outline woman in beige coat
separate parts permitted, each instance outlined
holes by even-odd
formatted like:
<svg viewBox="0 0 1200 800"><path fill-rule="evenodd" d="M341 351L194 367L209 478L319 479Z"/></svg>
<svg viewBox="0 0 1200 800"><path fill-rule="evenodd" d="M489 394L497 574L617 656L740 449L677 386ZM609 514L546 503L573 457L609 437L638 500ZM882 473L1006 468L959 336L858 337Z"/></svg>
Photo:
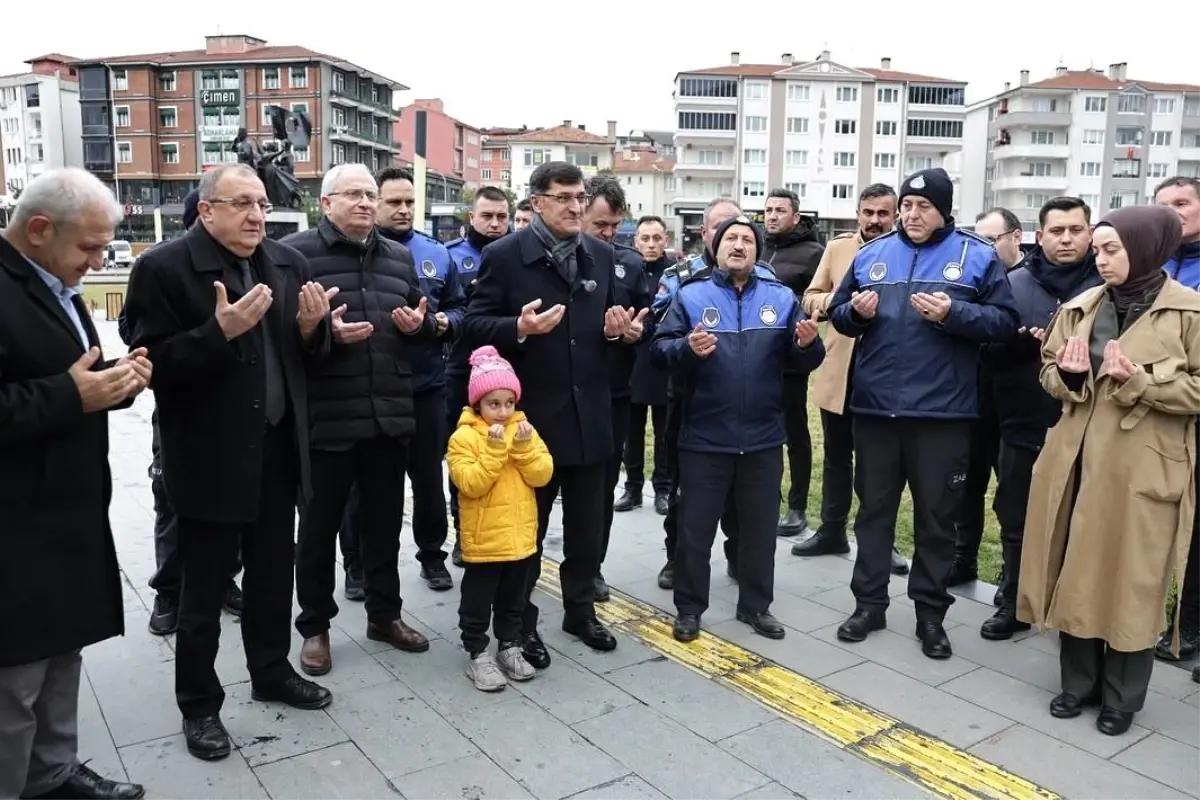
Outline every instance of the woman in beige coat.
<svg viewBox="0 0 1200 800"><path fill-rule="evenodd" d="M1179 216L1160 206L1138 206L1112 212L1095 227L1093 242L1097 267L1105 283L1065 303L1044 336L1042 386L1063 404L1063 416L1050 431L1033 471L1021 567L1018 619L1060 631L1062 692L1050 704L1050 714L1061 719L1078 716L1085 705L1102 705L1096 727L1108 736L1124 733L1144 704L1169 585L1185 566L1194 508L1195 419L1200 410L1200 294L1166 277L1160 267L1181 243Z"/></svg>

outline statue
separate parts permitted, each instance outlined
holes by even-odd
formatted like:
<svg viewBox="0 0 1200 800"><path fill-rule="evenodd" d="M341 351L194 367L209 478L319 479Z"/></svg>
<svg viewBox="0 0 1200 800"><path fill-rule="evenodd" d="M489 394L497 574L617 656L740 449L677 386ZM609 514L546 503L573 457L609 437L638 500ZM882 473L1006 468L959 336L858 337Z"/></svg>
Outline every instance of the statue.
<svg viewBox="0 0 1200 800"><path fill-rule="evenodd" d="M248 165L256 171L265 186L269 200L273 206L292 209L302 208L304 193L294 175L294 159L291 152L296 148L306 149L311 139L311 123L306 114L290 111L278 106L267 106L273 129L273 139L260 143L250 138L245 128L239 128L233 147L239 163Z"/></svg>

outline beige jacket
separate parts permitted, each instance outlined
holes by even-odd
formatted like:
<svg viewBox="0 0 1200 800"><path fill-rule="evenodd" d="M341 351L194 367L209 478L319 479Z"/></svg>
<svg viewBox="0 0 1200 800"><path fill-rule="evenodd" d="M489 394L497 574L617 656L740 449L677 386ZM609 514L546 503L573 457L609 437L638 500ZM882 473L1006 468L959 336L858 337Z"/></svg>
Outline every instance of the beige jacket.
<svg viewBox="0 0 1200 800"><path fill-rule="evenodd" d="M859 232L838 236L828 244L812 280L802 299L802 308L809 317L819 321L828 319L828 310L836 290L864 242ZM844 414L847 395L847 384L853 356L854 340L835 331L832 325L827 325L824 337L826 356L820 368L816 372L809 391L817 407L833 413Z"/></svg>

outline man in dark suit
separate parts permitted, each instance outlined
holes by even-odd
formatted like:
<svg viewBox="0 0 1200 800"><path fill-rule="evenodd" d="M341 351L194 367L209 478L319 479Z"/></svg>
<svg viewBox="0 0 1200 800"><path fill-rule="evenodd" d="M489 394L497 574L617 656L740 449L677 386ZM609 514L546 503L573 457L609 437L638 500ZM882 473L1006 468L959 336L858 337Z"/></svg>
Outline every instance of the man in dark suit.
<svg viewBox="0 0 1200 800"><path fill-rule="evenodd" d="M556 495L562 495L564 557L560 570L564 610L563 629L597 650L614 650L617 640L594 616L595 578L599 568L606 470L613 446L609 354L634 322L631 311L614 304L615 262L612 246L582 232L582 219L589 200L580 168L563 162L550 162L535 169L529 183L535 216L529 226L486 247L478 281L468 307L464 335L476 345L493 344L511 362L523 385L531 387L522 400L522 408L549 448L556 464L553 479L537 493L539 520L539 557ZM530 599L524 616L523 647L526 659L536 668L547 668L551 659L537 632L538 609ZM531 596L541 569L535 569L527 594Z"/></svg>
<svg viewBox="0 0 1200 800"><path fill-rule="evenodd" d="M106 780L77 760L77 716L83 647L124 633L121 579L108 514L111 497L107 411L128 406L150 379L150 365L140 349L112 363L100 359L100 342L81 294L80 281L89 270L101 271L106 247L122 214L110 190L85 170L71 168L49 171L30 182L0 242L0 613L5 637L0 649L0 797L141 798L142 786Z"/></svg>
<svg viewBox="0 0 1200 800"><path fill-rule="evenodd" d="M146 347L157 366L153 385L160 417L162 470L170 501L178 517L178 546L183 579L176 646L176 694L189 753L200 759L224 758L232 746L218 715L225 696L214 666L219 643L221 605L240 540L245 574L242 632L254 700L282 702L300 709L322 709L332 700L329 691L299 676L289 663L296 500L309 490L308 423L305 361L327 355L330 341L329 296L320 285L309 282L309 262L294 249L265 238L265 217L270 208L262 181L244 165L225 165L205 174L200 183L199 224L185 236L147 252L128 289L126 312L134 346Z"/></svg>

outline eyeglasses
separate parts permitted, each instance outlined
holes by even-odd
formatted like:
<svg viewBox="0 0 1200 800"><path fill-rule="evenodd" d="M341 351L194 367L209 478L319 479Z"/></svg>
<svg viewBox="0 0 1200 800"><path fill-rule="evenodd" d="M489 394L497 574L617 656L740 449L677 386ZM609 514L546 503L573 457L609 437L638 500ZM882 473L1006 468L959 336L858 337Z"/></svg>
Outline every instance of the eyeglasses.
<svg viewBox="0 0 1200 800"><path fill-rule="evenodd" d="M378 193L374 191L359 189L353 189L337 192L330 192L328 196L342 196L355 203L365 200L371 203L376 203L379 199Z"/></svg>
<svg viewBox="0 0 1200 800"><path fill-rule="evenodd" d="M564 193L558 194L554 194L538 193L537 196L549 198L561 205L568 205L575 203L585 206L589 203L592 198L587 194L568 194Z"/></svg>
<svg viewBox="0 0 1200 800"><path fill-rule="evenodd" d="M261 210L264 215L268 214L272 211L273 207L268 201L242 197L240 198L214 198L207 201L212 205L223 204L227 204L238 213L246 213L256 206Z"/></svg>
<svg viewBox="0 0 1200 800"><path fill-rule="evenodd" d="M993 236L985 236L984 238L988 240L990 243L995 244L997 241L1005 236L1015 233L1015 229L1009 229L997 235Z"/></svg>

